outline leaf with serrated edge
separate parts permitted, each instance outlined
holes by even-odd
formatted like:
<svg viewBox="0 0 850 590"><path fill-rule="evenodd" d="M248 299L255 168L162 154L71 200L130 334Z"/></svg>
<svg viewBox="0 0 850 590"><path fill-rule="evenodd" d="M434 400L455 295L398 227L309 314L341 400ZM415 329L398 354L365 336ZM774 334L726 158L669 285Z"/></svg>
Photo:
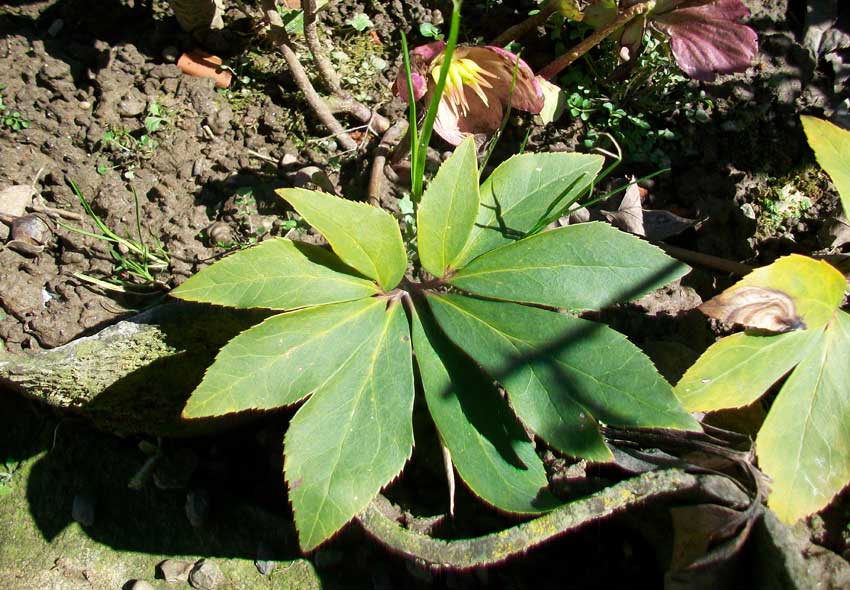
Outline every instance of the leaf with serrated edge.
<svg viewBox="0 0 850 590"><path fill-rule="evenodd" d="M480 204L475 224L464 249L453 265L458 269L474 258L497 247L514 241L530 230L544 217L577 198L585 191L601 169L604 160L603 156L571 153L529 153L511 157L496 168L480 187Z"/></svg>
<svg viewBox="0 0 850 590"><path fill-rule="evenodd" d="M688 411L709 411L747 406L764 394L766 390L794 367L806 353L810 347L821 335L816 331L798 330L782 334L772 335L753 333L738 333L720 340L707 349L699 359L690 367L674 389L676 395Z"/></svg>
<svg viewBox="0 0 850 590"><path fill-rule="evenodd" d="M388 212L364 203L353 202L322 192L293 188L289 189L279 189L275 192L290 204L305 220L322 234L342 261L368 277L376 280L384 290L390 290L398 284L407 269L407 259L398 224Z"/></svg>
<svg viewBox="0 0 850 590"><path fill-rule="evenodd" d="M474 139L470 136L460 144L452 155L444 162L424 193L417 215L417 239L419 255L423 268L436 277L442 277L460 253L467 241L478 211L479 201L478 170Z"/></svg>
<svg viewBox="0 0 850 590"><path fill-rule="evenodd" d="M413 444L412 413L414 390L409 328L402 306L393 302L384 313L379 331L368 335L348 334L349 338L357 340L361 345L341 365L332 377L299 409L291 422L284 441L285 471L301 548L308 552L325 541L365 508L381 489L400 473L411 453ZM337 346L336 342L327 342L328 347Z"/></svg>
<svg viewBox="0 0 850 590"><path fill-rule="evenodd" d="M377 293L374 282L349 274L352 270L341 263L337 257L320 247L277 238L237 252L200 271L170 292L171 296L185 300L241 308L263 308L283 310L359 299Z"/></svg>
<svg viewBox="0 0 850 590"><path fill-rule="evenodd" d="M774 403L757 437L756 445L760 468L772 479L768 504L784 522L791 523L824 507L850 480L850 397L847 392L850 381L850 315L839 311L828 324L819 343L811 348L787 380Z"/></svg>
<svg viewBox="0 0 850 590"><path fill-rule="evenodd" d="M544 467L527 435L491 382L453 346L434 324L426 309L420 309L421 315L413 314L413 344L427 404L444 445L448 448L455 468L462 479L476 495L496 508L513 513L532 514L549 510L561 504L549 491Z"/></svg>
<svg viewBox="0 0 850 590"><path fill-rule="evenodd" d="M842 274L827 262L815 260L805 256L793 254L779 259L769 265L756 269L734 285L723 292L727 298L737 290L746 287L754 287L777 290L790 297L794 304L796 313L803 321L809 330L822 326L828 322L843 300L846 282Z"/></svg>
<svg viewBox="0 0 850 590"><path fill-rule="evenodd" d="M633 299L664 285L687 273L689 268L664 254L660 249L637 238L599 222L594 222L565 227L541 233L498 248L479 257L457 272L450 280L451 284L475 294L499 299L541 304L570 309L597 309L621 301Z"/></svg>
<svg viewBox="0 0 850 590"><path fill-rule="evenodd" d="M429 296L428 301L440 326L453 342L465 351L507 390L513 408L522 421L551 445L572 456L601 461L609 460L611 456L598 431L597 419L611 426L698 429L698 425L678 404L669 385L657 372L649 359L623 336L604 325L545 310L515 304L479 300L457 295Z"/></svg>
<svg viewBox="0 0 850 590"><path fill-rule="evenodd" d="M819 164L829 175L838 191L846 218L850 219L850 132L833 124L828 121L805 115L800 117L806 136Z"/></svg>
<svg viewBox="0 0 850 590"><path fill-rule="evenodd" d="M222 348L200 384L191 395L183 412L185 418L215 416L252 409L268 410L292 404L321 389L361 347L361 341L374 337L381 330L385 303L375 297L356 301L315 307L274 316L238 335Z"/></svg>

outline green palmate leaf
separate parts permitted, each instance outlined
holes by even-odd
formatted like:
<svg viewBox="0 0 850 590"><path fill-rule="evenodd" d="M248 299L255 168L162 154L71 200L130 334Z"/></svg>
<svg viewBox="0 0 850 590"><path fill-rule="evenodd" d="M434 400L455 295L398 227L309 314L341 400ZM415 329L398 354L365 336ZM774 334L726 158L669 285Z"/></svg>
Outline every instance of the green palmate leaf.
<svg viewBox="0 0 850 590"><path fill-rule="evenodd" d="M454 466L463 480L476 495L495 507L509 512L531 514L551 509L561 503L547 491L548 483L544 467L527 435L491 382L469 363L468 359L451 344L435 325L426 309L413 316L413 345L427 403L442 440L450 452Z"/></svg>
<svg viewBox="0 0 850 590"><path fill-rule="evenodd" d="M402 278L407 267L406 254L397 222L390 214L383 210L364 203L353 202L324 193L302 189L277 189L277 194L287 201L307 222L321 232L338 256L347 264L368 277L376 280L385 291L395 287Z"/></svg>
<svg viewBox="0 0 850 590"><path fill-rule="evenodd" d="M799 330L777 335L769 335L754 333L739 333L720 340L711 346L688 370L673 391L688 411L711 411L720 409L741 407L751 404L784 375L794 367L820 337L819 331Z"/></svg>
<svg viewBox="0 0 850 590"><path fill-rule="evenodd" d="M470 137L461 143L449 159L445 161L423 195L417 218L417 238L420 261L425 270L437 277L442 277L461 252L472 230L479 206L478 170L474 139Z"/></svg>
<svg viewBox="0 0 850 590"><path fill-rule="evenodd" d="M800 255L791 255L779 259L770 265L756 269L723 293L727 297L739 289L746 287L756 287L780 291L790 297L794 304L796 312L809 329L820 327L830 320L843 299L846 283L843 275L825 261L819 261Z"/></svg>
<svg viewBox="0 0 850 590"><path fill-rule="evenodd" d="M428 301L439 324L453 342L464 350L507 390L513 408L523 422L555 448L573 456L602 461L609 460L611 455L599 432L597 419L612 426L698 429L698 425L678 404L670 388L646 356L623 336L604 325L545 310L513 304L478 300L456 295L429 296Z"/></svg>
<svg viewBox="0 0 850 590"><path fill-rule="evenodd" d="M367 335L353 334L348 335L362 344L335 369L335 373L296 413L285 436L285 474L302 549L308 552L327 539L365 508L380 490L400 473L411 453L413 444L412 413L414 391L409 329L403 309L393 302L382 316L380 330ZM317 357L312 366L325 362ZM327 342L329 349L337 343Z"/></svg>
<svg viewBox="0 0 850 590"><path fill-rule="evenodd" d="M600 171L604 160L601 156L570 153L540 153L514 156L498 166L482 185L480 191L480 204L474 227L465 248L456 261L455 267L460 267L476 257L497 247L519 239L542 219L580 197Z"/></svg>
<svg viewBox="0 0 850 590"><path fill-rule="evenodd" d="M252 409L271 409L292 404L325 387L355 356L363 354L363 347L376 340L383 330L385 302L374 297L356 301L315 307L274 316L240 334L223 347L188 401L183 413L186 418L213 416Z"/></svg>
<svg viewBox="0 0 850 590"><path fill-rule="evenodd" d="M240 308L263 308L283 310L353 300L369 296L377 292L375 283L352 275L352 270L341 263L337 257L322 248L279 238L266 241L256 246L235 253L204 269L173 290L170 295L181 299Z"/></svg>
<svg viewBox="0 0 850 590"><path fill-rule="evenodd" d="M819 164L829 175L838 190L845 215L850 220L850 131L841 128L827 121L809 116L801 116L801 121L809 143Z"/></svg>
<svg viewBox="0 0 850 590"><path fill-rule="evenodd" d="M758 435L756 445L760 467L772 480L768 504L782 520L789 523L823 508L850 480L850 397L847 392L850 381L850 315L838 311L826 328L820 341L809 350L783 387Z"/></svg>
<svg viewBox="0 0 850 590"><path fill-rule="evenodd" d="M495 249L477 258L455 274L449 282L476 295L574 309L596 309L620 301L636 298L685 274L690 269L669 257L656 247L603 223L595 222L565 227L537 234Z"/></svg>

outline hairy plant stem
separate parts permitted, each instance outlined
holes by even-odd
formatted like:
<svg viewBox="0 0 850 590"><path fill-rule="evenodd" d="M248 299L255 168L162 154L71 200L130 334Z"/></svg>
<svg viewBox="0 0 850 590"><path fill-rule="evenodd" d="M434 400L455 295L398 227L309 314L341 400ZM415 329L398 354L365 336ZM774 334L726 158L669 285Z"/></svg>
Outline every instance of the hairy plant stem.
<svg viewBox="0 0 850 590"><path fill-rule="evenodd" d="M332 112L344 112L367 124L377 133L384 133L390 126L389 121L354 98L342 88L338 75L330 61L327 57L319 39L317 28L318 8L315 0L303 0L304 34L306 42L315 62L319 76L323 83L335 96L328 100L328 104Z"/></svg>
<svg viewBox="0 0 850 590"><path fill-rule="evenodd" d="M317 4L315 0L302 0L303 18L303 29L306 42L315 61L319 76L328 89L335 93L340 93L342 90L339 78L330 61L325 54L321 46L317 31Z"/></svg>
<svg viewBox="0 0 850 590"><path fill-rule="evenodd" d="M392 151L401 138L403 138L408 128L408 123L403 119L399 119L384 133L374 155L368 188L368 200L371 205L379 207L381 191L384 175L384 171L388 156Z"/></svg>
<svg viewBox="0 0 850 590"><path fill-rule="evenodd" d="M533 15L521 22L508 28L493 40L490 44L495 46L502 47L522 37L538 26L542 26L557 9L557 0L549 0L539 11L537 14Z"/></svg>
<svg viewBox="0 0 850 590"><path fill-rule="evenodd" d="M394 519L393 508L387 499L380 495L356 518L361 526L381 544L401 554L423 560L428 566L464 569L497 564L511 557L521 555L531 549L557 537L653 500L673 496L700 488L702 477L677 468L668 470L647 472L604 489L590 496L573 501L542 516L505 530L475 538L449 541L433 538L403 527Z"/></svg>
<svg viewBox="0 0 850 590"><path fill-rule="evenodd" d="M335 117L323 99L316 91L309 79L306 72L291 45L291 41L280 16L277 11L274 0L263 0L262 5L265 16L270 25L270 36L279 48L298 87L304 94L307 101L319 119L331 132L344 149L354 151L358 150L358 144L354 141Z"/></svg>
<svg viewBox="0 0 850 590"><path fill-rule="evenodd" d="M547 80L551 79L606 38L617 29L625 25L641 15L648 13L655 5L655 0L649 0L623 9L612 22L597 30L570 50L557 58L537 73L538 75Z"/></svg>

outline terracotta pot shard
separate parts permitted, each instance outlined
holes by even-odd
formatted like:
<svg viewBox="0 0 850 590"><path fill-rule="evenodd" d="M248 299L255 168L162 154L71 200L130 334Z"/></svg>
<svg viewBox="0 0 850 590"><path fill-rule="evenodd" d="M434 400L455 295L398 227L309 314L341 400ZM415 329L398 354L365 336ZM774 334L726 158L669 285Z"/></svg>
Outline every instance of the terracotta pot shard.
<svg viewBox="0 0 850 590"><path fill-rule="evenodd" d="M222 58L205 52L199 49L196 49L182 54L177 63L182 72L188 75L214 79L216 88L226 88L230 85L232 78L232 72L222 69Z"/></svg>

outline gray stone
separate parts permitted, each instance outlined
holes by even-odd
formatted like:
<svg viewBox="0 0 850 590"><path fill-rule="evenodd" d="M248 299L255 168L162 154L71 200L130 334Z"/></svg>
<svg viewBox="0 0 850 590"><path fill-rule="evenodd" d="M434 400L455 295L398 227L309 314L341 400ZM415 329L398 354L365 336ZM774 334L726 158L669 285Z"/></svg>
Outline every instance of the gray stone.
<svg viewBox="0 0 850 590"><path fill-rule="evenodd" d="M201 559L195 565L189 575L189 581L190 585L198 590L216 590L223 580L223 575L219 568L209 560Z"/></svg>
<svg viewBox="0 0 850 590"><path fill-rule="evenodd" d="M156 577L164 580L168 583L187 582L190 574L196 562L187 560L168 559L161 562L156 566Z"/></svg>

